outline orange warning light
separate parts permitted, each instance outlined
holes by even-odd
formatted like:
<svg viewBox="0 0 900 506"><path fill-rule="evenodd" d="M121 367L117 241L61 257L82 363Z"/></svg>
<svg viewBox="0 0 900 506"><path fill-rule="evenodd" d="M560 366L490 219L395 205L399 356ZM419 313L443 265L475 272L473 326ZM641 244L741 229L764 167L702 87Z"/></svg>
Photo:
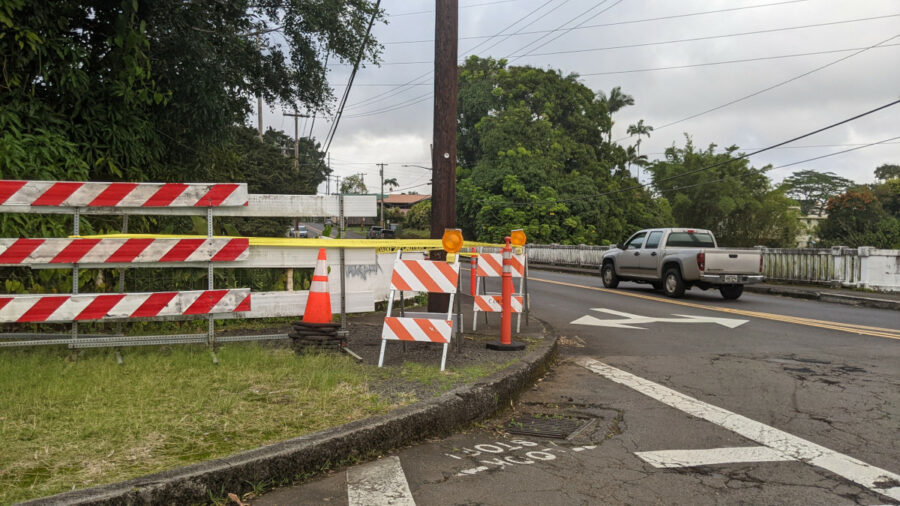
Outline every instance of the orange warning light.
<svg viewBox="0 0 900 506"><path fill-rule="evenodd" d="M523 229L517 229L510 232L510 241L512 245L521 247L525 245L527 240L526 235Z"/></svg>
<svg viewBox="0 0 900 506"><path fill-rule="evenodd" d="M463 237L461 229L445 229L442 239L443 249L448 253L456 253L461 250L463 243Z"/></svg>

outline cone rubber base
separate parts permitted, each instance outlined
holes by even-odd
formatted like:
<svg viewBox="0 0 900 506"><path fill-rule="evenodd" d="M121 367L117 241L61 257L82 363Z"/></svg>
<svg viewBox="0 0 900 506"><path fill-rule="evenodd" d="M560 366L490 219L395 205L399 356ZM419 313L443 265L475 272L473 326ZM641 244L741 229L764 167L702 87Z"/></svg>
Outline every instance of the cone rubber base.
<svg viewBox="0 0 900 506"><path fill-rule="evenodd" d="M489 349L499 351L519 351L524 350L526 346L525 343L515 342L510 343L512 344L504 344L498 341L496 342L491 342L486 344L486 348Z"/></svg>

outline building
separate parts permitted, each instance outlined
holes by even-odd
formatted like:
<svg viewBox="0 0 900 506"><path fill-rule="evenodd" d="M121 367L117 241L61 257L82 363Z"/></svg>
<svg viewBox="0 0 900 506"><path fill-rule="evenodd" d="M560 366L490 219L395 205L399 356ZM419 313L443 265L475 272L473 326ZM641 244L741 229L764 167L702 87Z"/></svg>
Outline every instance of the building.
<svg viewBox="0 0 900 506"><path fill-rule="evenodd" d="M389 194L383 199L385 212L386 216L388 210L398 210L400 214L405 216L409 211L413 205L431 199L431 195ZM381 206L381 200L379 200L377 205Z"/></svg>

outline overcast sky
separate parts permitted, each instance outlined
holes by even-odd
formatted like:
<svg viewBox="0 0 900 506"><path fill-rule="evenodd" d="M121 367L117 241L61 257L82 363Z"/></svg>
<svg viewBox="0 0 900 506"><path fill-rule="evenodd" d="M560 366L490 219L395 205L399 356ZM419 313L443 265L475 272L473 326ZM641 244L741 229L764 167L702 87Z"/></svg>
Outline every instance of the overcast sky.
<svg viewBox="0 0 900 506"><path fill-rule="evenodd" d="M459 0L459 54L509 59L511 65L528 65L578 74L581 82L597 93L619 86L636 101L614 116L613 139L629 145L636 139L624 139L627 126L641 119L655 128L650 139L643 139L640 150L654 160L670 145L683 146L686 132L699 147L736 145L746 152L772 145L900 99L900 0L500 0ZM370 192L378 192L378 162L387 163L385 178L398 178L401 190L430 193L430 171L402 165L431 166L429 147L432 138L434 1L430 0L382 0L390 24L376 25L373 32L384 48L381 67L369 66L359 71L330 151L333 171L342 177L363 172ZM790 145L751 157L753 166L771 164L776 167L900 136L900 109L898 105ZM829 171L861 183L874 181L873 170L883 163L900 164L900 138L878 145L770 171L770 177L777 182L799 170ZM263 124L293 136L293 120L266 105ZM329 76L338 98L346 86L350 66L332 65ZM323 140L329 126L328 119L317 119L312 136ZM736 100L732 105L700 114Z"/></svg>

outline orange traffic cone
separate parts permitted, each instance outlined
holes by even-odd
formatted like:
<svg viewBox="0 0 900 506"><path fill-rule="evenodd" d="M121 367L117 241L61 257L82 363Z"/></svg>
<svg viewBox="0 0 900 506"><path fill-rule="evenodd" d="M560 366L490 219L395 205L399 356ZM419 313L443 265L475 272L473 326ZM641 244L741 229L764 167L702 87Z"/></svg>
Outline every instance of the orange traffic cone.
<svg viewBox="0 0 900 506"><path fill-rule="evenodd" d="M312 279L308 295L307 302L302 321L305 323L331 323L332 317L330 295L328 291L328 281L326 259L326 250L322 247L319 251L315 270Z"/></svg>

